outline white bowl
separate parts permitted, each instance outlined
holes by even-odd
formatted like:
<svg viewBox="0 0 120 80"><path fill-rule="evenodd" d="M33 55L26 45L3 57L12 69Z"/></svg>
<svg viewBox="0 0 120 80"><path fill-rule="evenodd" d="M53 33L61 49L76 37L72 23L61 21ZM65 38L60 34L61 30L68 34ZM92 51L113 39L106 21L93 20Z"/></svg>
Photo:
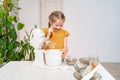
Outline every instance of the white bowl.
<svg viewBox="0 0 120 80"><path fill-rule="evenodd" d="M49 50L46 50L45 53L45 61L47 66L56 66L60 65L62 61L62 56L61 58L62 52L58 49L53 49Z"/></svg>

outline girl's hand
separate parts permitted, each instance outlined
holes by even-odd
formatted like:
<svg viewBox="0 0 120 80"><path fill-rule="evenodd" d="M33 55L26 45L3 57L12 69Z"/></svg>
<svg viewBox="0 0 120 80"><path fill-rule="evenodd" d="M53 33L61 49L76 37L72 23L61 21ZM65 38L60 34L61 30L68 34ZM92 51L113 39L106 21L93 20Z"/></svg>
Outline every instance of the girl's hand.
<svg viewBox="0 0 120 80"><path fill-rule="evenodd" d="M48 44L45 42L44 42L41 48L42 49L47 49L48 48Z"/></svg>
<svg viewBox="0 0 120 80"><path fill-rule="evenodd" d="M47 38L49 39L52 34L53 29L51 28L49 28L48 31Z"/></svg>
<svg viewBox="0 0 120 80"><path fill-rule="evenodd" d="M62 51L63 51L62 55L62 59L64 59L68 51L68 50L67 46L66 48L63 48Z"/></svg>
<svg viewBox="0 0 120 80"><path fill-rule="evenodd" d="M51 33L53 30L51 27L48 29L48 33Z"/></svg>

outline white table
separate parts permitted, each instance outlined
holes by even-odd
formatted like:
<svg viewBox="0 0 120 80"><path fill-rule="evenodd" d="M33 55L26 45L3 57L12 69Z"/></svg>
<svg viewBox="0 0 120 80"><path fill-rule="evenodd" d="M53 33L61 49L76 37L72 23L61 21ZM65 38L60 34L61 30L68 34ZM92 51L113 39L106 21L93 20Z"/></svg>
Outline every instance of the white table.
<svg viewBox="0 0 120 80"><path fill-rule="evenodd" d="M73 75L73 72L75 72L74 68L71 66L70 65L70 69L63 70L55 69L45 69L37 67L33 67L32 64L34 62L30 61L12 61L14 62L10 62L4 66L5 67L0 68L0 80L76 80ZM95 71L96 71L102 75L102 79L100 80L115 80L113 76L100 64L96 69ZM85 78L84 78L83 80L89 80Z"/></svg>
<svg viewBox="0 0 120 80"><path fill-rule="evenodd" d="M73 75L74 69L74 68L70 70L66 70L50 69L43 69L35 67L32 66L32 64L33 62L26 61L22 61L18 62L16 61L14 62L10 62L4 66L5 67L0 68L0 80L76 80Z"/></svg>

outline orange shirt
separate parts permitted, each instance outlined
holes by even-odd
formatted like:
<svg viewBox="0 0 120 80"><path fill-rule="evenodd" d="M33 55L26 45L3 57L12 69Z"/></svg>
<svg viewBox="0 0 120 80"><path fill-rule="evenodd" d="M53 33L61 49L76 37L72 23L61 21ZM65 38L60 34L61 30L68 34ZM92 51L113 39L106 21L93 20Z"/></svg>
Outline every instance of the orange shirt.
<svg viewBox="0 0 120 80"><path fill-rule="evenodd" d="M55 47L54 49L60 49L64 48L64 37L69 36L69 33L65 30L62 29L56 32L53 31L51 37L50 35L50 39L49 40L57 45ZM47 36L48 32L48 28L42 28L43 32L44 30L45 36Z"/></svg>

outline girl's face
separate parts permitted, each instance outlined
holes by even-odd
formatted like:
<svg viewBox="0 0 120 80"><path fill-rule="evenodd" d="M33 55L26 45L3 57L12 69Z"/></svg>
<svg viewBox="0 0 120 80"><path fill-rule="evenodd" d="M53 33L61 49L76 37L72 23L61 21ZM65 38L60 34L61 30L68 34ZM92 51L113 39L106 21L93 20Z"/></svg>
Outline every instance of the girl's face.
<svg viewBox="0 0 120 80"><path fill-rule="evenodd" d="M51 22L51 27L53 30L53 31L57 32L58 31L62 28L64 21L65 20L57 19L56 20L56 21L52 23Z"/></svg>

